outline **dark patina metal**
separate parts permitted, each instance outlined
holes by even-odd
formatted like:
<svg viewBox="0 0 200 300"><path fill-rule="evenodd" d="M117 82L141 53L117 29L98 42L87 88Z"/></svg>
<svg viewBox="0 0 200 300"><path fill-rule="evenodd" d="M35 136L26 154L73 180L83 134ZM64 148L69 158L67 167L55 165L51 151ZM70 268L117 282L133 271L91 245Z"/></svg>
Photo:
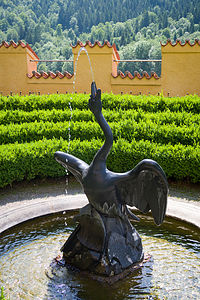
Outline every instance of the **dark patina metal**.
<svg viewBox="0 0 200 300"><path fill-rule="evenodd" d="M144 213L146 213L151 210L155 222L158 226L163 222L166 210L168 186L165 174L162 168L155 161L148 159L143 160L135 166L132 170L125 173L116 173L109 171L106 167L106 160L113 144L113 137L112 132L102 113L101 90L97 90L94 81L91 86L91 96L89 100L89 108L94 115L105 136L105 141L103 145L96 154L90 165L70 154L59 151L55 153L55 158L61 165L72 173L82 185L89 202L90 203L81 209L79 215L75 218L78 223L77 227L62 247L63 257L66 263L74 266L81 270L88 271L100 276L115 276L123 272L135 264L141 262L144 256L141 239L138 233L128 219L131 218L138 221L139 219L131 212L127 206L134 206Z"/></svg>

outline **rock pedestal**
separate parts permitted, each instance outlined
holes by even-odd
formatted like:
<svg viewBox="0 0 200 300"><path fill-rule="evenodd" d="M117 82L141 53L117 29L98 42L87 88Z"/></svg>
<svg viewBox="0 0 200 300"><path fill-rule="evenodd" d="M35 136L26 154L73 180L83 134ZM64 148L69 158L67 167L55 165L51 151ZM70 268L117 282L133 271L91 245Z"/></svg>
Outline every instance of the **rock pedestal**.
<svg viewBox="0 0 200 300"><path fill-rule="evenodd" d="M112 276L117 275L136 263L141 262L144 258L141 239L135 228L131 224L125 214L123 218L117 217L110 217L99 213L89 204L80 210L80 214L76 218L79 224L63 246L61 250L63 253L63 257L66 263L74 266L83 271L86 270L100 276Z"/></svg>

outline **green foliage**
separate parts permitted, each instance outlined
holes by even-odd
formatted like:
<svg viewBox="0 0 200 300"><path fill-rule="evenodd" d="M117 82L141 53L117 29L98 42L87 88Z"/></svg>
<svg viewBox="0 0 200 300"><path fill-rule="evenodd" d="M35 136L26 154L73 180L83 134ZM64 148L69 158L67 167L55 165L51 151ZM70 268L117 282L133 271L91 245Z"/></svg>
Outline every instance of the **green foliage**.
<svg viewBox="0 0 200 300"><path fill-rule="evenodd" d="M115 42L121 53L121 59L128 59L129 54L132 54L131 58L143 58L134 55L145 54L145 60L151 58L157 59L158 52L160 57L160 46L159 41L165 41L167 38L180 40L200 38L200 0L174 0L156 1L148 0L144 1L130 0L119 1L95 0L76 0L72 1L68 0L39 0L26 1L24 0L6 1L2 0L0 3L0 40L24 40L30 44L41 59L71 59L72 53L70 43L74 44L79 40L85 41L89 39L92 43L96 40L102 41L108 40L112 43ZM121 64L119 68L123 71L129 70L133 73L135 70L140 72L153 70L160 74L160 63L153 64L145 63L140 64ZM53 62L55 63L48 62L38 66L38 70L64 71L73 72L73 68L72 64ZM130 49L134 50L132 52L124 51ZM151 46L147 51L147 44ZM137 46L140 51L136 51Z"/></svg>
<svg viewBox="0 0 200 300"><path fill-rule="evenodd" d="M119 136L130 142L134 139L138 140L142 139L164 144L170 143L174 145L178 143L185 145L197 145L200 141L200 135L199 124L192 123L189 127L185 124L178 126L172 123L168 124L161 124L159 121L155 123L148 117L144 120L140 120L136 121L128 117L125 111L122 119L115 117L116 121L109 124L113 133L114 140L117 140ZM61 136L64 140L68 138L67 130L69 121L65 121L53 123L53 121L39 122L36 121L31 123L0 125L0 144L17 143L15 142L22 143L40 140L44 138L49 139L55 138L59 139ZM71 139L90 140L94 138L99 139L103 139L103 134L98 124L90 121L81 121L71 122ZM113 117L116 115L113 112Z"/></svg>
<svg viewBox="0 0 200 300"><path fill-rule="evenodd" d="M116 172L123 172L134 167L139 161L147 157L156 160L164 169L168 177L175 179L189 179L193 182L197 182L200 181L200 166L199 162L200 158L200 146L196 147L179 145L160 145L147 141L142 140L138 141L133 140L131 143L123 139L119 139L114 144L113 149L109 156L107 164L108 168ZM15 181L26 179L30 180L37 176L42 177L55 177L64 176L65 172L63 168L53 159L54 152L58 150L66 152L68 147L68 141L54 139L50 140L45 139L35 142L20 144L14 144L4 145L0 147L0 163L1 167L0 186L2 187ZM102 141L98 140L87 141L73 140L70 145L70 153L89 163L90 163L94 155L103 143Z"/></svg>
<svg viewBox="0 0 200 300"><path fill-rule="evenodd" d="M5 296L4 292L4 288L2 287L1 286L0 296L0 300L8 300Z"/></svg>
<svg viewBox="0 0 200 300"><path fill-rule="evenodd" d="M68 126L71 115L69 107L69 101L73 108L70 135L71 133L70 153L89 163L98 149L102 146L104 137L99 125L95 122L92 114L88 109L88 101L89 95L58 95L40 96L34 95L22 97L17 95L12 97L0 97L0 188L15 181L40 177L51 177L64 176L65 170L52 158L56 150L67 151L69 146L68 137ZM107 162L108 168L117 172L123 172L134 167L141 159L148 158L156 160L164 169L169 178L181 180L185 179L195 182L200 182L200 99L197 95L178 98L165 98L161 96L141 96L102 94L103 113L113 131L114 145Z"/></svg>
<svg viewBox="0 0 200 300"><path fill-rule="evenodd" d="M102 95L102 100L104 109L117 110L141 109L144 111L152 112L165 111L169 110L172 112L179 112L184 111L190 113L196 114L200 113L200 104L198 95L188 95L184 97L166 98L159 96L148 96L144 95L138 96L128 95L118 96L120 95L106 94L106 93ZM36 110L52 110L53 108L57 109L64 110L69 108L69 102L72 102L73 109L77 109L82 110L88 109L88 95L82 94L78 94L74 95L70 94L65 95L63 94L59 94L55 95L45 95L41 96L37 95L25 96L18 96L18 95L6 97L7 96L0 96L0 110L23 110L29 112Z"/></svg>

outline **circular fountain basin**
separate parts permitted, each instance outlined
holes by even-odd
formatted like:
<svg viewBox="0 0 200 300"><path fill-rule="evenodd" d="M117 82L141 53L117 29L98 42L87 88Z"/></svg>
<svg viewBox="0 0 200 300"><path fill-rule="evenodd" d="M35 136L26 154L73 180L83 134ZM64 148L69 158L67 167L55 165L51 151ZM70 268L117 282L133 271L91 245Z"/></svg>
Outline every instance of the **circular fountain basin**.
<svg viewBox="0 0 200 300"><path fill-rule="evenodd" d="M152 257L150 261L145 263L143 267L127 277L111 286L97 282L90 278L85 277L81 273L70 270L62 266L54 268L51 265L55 258L60 252L61 247L75 227L73 217L76 212L69 212L59 213L34 219L18 225L8 230L1 234L0 247L0 286L5 287L5 292L11 299L110 299L165 299L200 299L200 248L199 229L186 223L170 218L166 218L164 223L158 227L153 223L152 219L149 215L141 216L141 221L133 224L141 235L145 253L150 253Z"/></svg>

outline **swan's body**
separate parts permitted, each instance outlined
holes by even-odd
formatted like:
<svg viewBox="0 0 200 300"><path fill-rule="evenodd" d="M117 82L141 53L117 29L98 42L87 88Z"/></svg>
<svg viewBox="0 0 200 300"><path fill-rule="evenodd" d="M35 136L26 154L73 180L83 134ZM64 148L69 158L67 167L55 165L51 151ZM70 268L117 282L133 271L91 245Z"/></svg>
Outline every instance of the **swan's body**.
<svg viewBox="0 0 200 300"><path fill-rule="evenodd" d="M142 161L132 170L125 173L116 173L109 171L106 167L106 159L112 147L113 141L113 137L111 129L102 115L101 94L99 89L95 95L91 96L89 103L89 107L103 131L105 136L105 141L102 147L96 154L90 165L72 155L59 151L55 153L55 159L71 172L79 181L82 185L89 202L89 205L82 209L78 218L80 225L77 227L75 236L83 246L97 252L108 256L111 265L114 258L123 269L132 263L141 260L143 256L141 241L139 236L128 220L128 215L135 219L139 219L128 210L127 205L134 206L144 213L151 210L155 221L158 225L162 223L165 215L166 209L168 187L165 174L161 167L154 161L146 159ZM123 256L125 253L117 255L114 250L109 250L116 246L117 242L121 243L121 247L129 254L126 262ZM66 253L71 251L71 240L64 245L63 250ZM82 266L82 261L80 264L75 261L75 265ZM132 245L130 251L128 244ZM113 251L113 255L108 254Z"/></svg>

